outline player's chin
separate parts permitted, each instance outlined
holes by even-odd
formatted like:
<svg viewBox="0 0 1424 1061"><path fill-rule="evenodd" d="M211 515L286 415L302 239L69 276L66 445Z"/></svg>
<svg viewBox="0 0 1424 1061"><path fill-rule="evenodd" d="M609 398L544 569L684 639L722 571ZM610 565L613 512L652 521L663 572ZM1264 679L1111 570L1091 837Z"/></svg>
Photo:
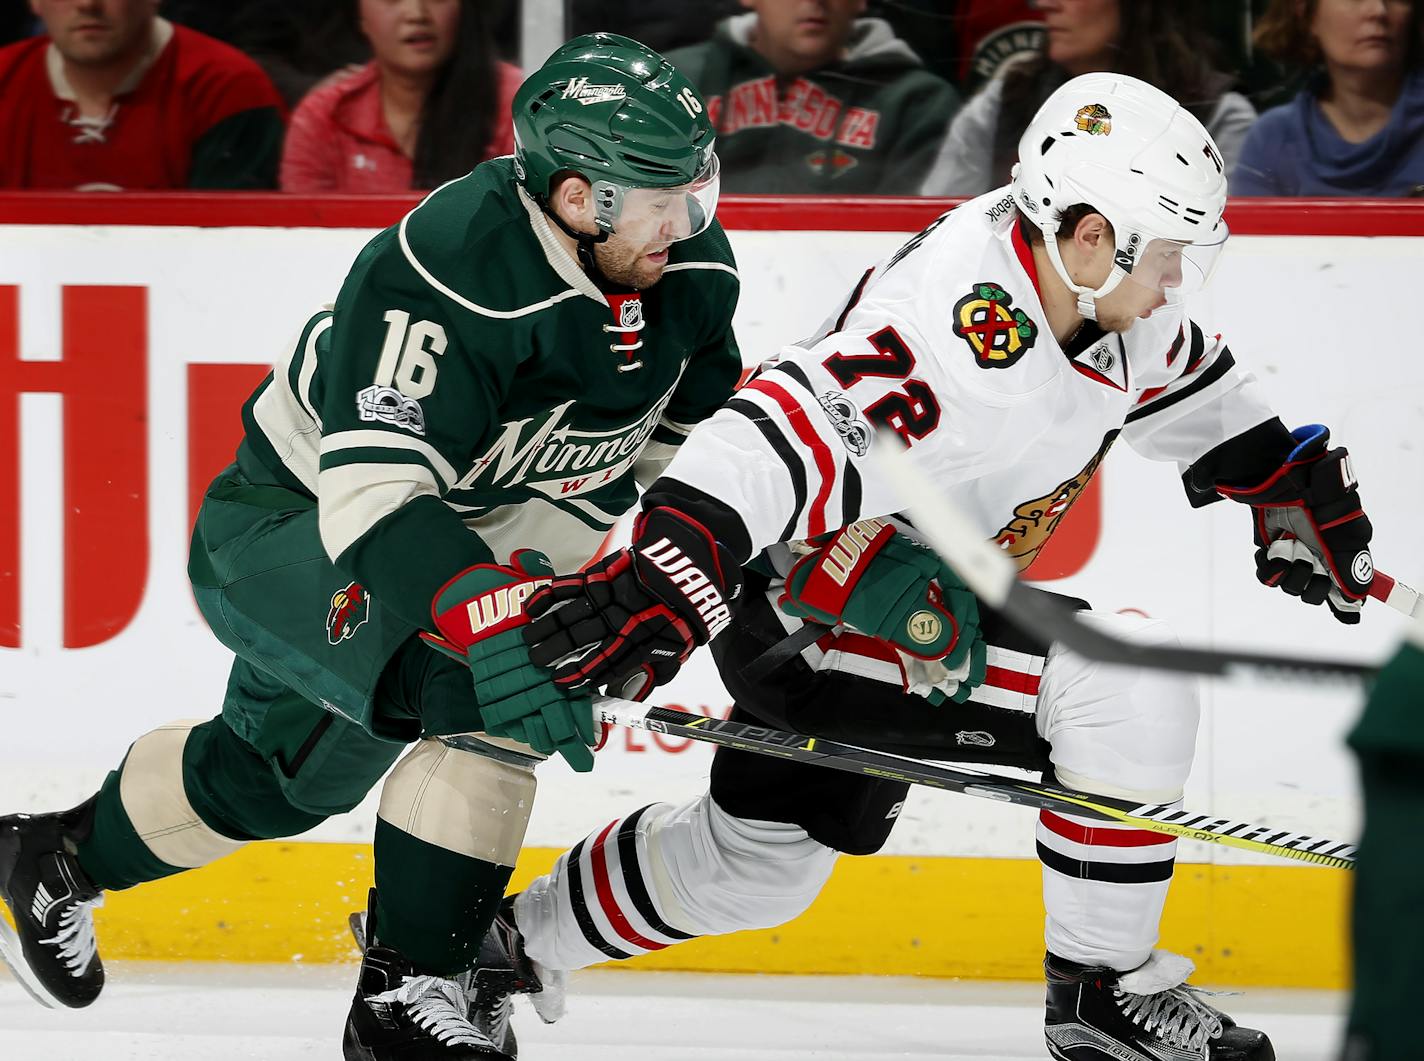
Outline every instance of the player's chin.
<svg viewBox="0 0 1424 1061"><path fill-rule="evenodd" d="M668 252L665 250L656 254L643 255L636 264L637 286L641 288L649 287L657 283L661 278L668 262Z"/></svg>

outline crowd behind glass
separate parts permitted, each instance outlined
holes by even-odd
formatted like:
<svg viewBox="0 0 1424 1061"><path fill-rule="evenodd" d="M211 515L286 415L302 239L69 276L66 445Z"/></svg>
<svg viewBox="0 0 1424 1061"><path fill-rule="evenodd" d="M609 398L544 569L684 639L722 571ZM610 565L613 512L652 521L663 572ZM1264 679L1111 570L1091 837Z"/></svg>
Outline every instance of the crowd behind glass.
<svg viewBox="0 0 1424 1061"><path fill-rule="evenodd" d="M1416 0L637 0L567 0L568 33L622 32L664 52L699 86L718 134L724 190L731 193L973 196L1007 182L1020 132L1042 102L1071 76L1103 69L1137 76L1175 95L1203 121L1221 148L1236 196L1413 196L1424 192L1424 88L1420 68L1421 26ZM518 0L29 0L0 13L0 187L102 190L185 188L389 194L434 187L514 148L507 114L517 85Z"/></svg>

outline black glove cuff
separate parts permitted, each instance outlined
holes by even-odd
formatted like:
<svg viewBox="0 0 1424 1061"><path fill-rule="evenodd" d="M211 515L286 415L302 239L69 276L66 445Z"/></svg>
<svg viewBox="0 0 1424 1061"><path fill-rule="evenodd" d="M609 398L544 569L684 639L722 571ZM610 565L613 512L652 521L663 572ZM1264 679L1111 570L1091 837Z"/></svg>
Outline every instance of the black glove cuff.
<svg viewBox="0 0 1424 1061"><path fill-rule="evenodd" d="M1298 442L1279 418L1272 418L1220 444L1198 459L1183 475L1183 484L1192 507L1202 507L1223 499L1223 495L1216 490L1218 485L1246 488L1263 482L1282 466Z"/></svg>
<svg viewBox="0 0 1424 1061"><path fill-rule="evenodd" d="M674 509L685 514L702 526L713 539L731 553L737 564L745 563L752 555L751 537L740 514L721 501L694 487L670 478L666 474L655 481L642 497L642 509L647 512L664 507Z"/></svg>
<svg viewBox="0 0 1424 1061"><path fill-rule="evenodd" d="M730 604L739 596L742 586L741 570L734 555L714 538L711 531L691 516L671 508L657 507L644 511L635 522L632 551L639 581L686 622L695 642L702 645L716 635L731 618Z"/></svg>

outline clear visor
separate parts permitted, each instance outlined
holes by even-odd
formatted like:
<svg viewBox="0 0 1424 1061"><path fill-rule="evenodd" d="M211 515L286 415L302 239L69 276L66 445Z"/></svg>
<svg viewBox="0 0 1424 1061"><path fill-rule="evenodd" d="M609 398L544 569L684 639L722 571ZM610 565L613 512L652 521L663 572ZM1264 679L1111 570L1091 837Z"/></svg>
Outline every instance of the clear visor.
<svg viewBox="0 0 1424 1061"><path fill-rule="evenodd" d="M640 246L665 246L697 235L709 226L715 214L720 188L720 164L715 152L698 177L689 183L668 188L637 188L601 180L594 185L598 224L607 230Z"/></svg>
<svg viewBox="0 0 1424 1061"><path fill-rule="evenodd" d="M1173 301L1202 290L1210 282L1229 234L1223 221L1209 243L1184 243L1179 241L1135 235L1129 238L1127 247L1118 247L1117 266L1126 272L1121 283L1133 285L1146 293Z"/></svg>

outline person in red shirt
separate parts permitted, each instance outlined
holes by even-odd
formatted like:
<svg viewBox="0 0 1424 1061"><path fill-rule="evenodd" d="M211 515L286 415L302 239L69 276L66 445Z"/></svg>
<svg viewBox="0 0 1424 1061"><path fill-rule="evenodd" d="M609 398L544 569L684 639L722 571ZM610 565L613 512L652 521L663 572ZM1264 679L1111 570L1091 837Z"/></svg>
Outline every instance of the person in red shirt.
<svg viewBox="0 0 1424 1061"><path fill-rule="evenodd" d="M466 174L483 160L514 152L510 107L522 77L517 67L496 60L480 4L474 0L358 0L360 28L370 43L375 58L355 73L333 77L315 87L295 109L281 160L281 189L292 192L394 192L433 187Z"/></svg>
<svg viewBox="0 0 1424 1061"><path fill-rule="evenodd" d="M48 33L0 49L0 187L98 190L200 188L266 188L274 187L285 112L274 86L253 60L225 44L157 17L158 0L29 0Z"/></svg>

